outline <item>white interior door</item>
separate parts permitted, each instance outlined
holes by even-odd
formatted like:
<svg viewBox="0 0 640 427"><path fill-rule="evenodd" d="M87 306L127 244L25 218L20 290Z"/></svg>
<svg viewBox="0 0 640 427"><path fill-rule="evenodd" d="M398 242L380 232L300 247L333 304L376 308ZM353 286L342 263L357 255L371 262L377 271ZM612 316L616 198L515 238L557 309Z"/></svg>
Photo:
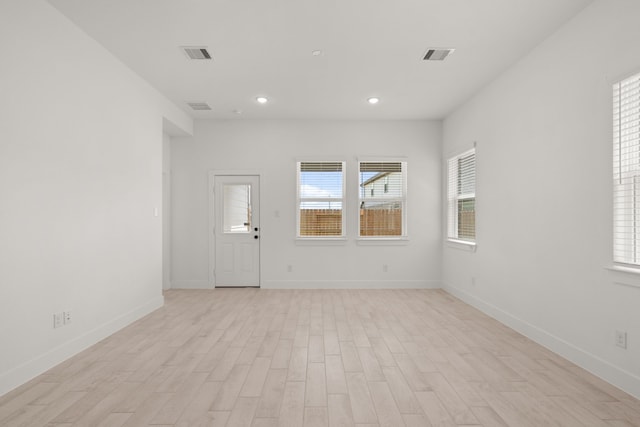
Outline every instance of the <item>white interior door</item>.
<svg viewBox="0 0 640 427"><path fill-rule="evenodd" d="M229 286L260 286L260 236L259 199L259 177L255 175L240 176L230 175L215 175L214 199L215 213L215 279L216 287Z"/></svg>

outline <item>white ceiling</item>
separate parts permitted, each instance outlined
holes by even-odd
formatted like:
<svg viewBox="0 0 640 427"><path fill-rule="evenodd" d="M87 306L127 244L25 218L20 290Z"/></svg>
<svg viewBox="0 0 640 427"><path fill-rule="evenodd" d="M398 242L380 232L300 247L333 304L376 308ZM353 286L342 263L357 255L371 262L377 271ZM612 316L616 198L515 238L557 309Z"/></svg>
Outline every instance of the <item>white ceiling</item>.
<svg viewBox="0 0 640 427"><path fill-rule="evenodd" d="M441 119L505 70L588 4L592 0L49 0L55 7L161 92L195 118L223 118L282 119L286 118L333 119ZM208 46L214 61L189 61L179 46ZM443 62L428 62L420 60L429 47L451 47L457 50ZM185 103L208 102L213 111L194 112ZM266 105L260 105L254 100L259 94L271 99ZM379 105L369 105L365 100L373 95L381 98ZM312 51L320 48L324 54L314 58Z"/></svg>

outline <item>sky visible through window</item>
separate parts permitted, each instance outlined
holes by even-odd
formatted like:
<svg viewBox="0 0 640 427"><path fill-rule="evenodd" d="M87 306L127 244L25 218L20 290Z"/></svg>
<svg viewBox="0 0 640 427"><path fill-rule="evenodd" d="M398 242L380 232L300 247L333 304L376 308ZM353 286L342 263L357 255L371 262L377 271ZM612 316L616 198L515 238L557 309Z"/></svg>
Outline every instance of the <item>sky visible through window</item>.
<svg viewBox="0 0 640 427"><path fill-rule="evenodd" d="M320 200L306 201L303 199L342 199L343 195L342 177L343 178L342 172L338 171L325 171L321 172L313 171L300 171L300 197L302 200L300 206L303 209L342 209L342 200ZM377 172L360 172L360 183L364 182L379 173Z"/></svg>
<svg viewBox="0 0 640 427"><path fill-rule="evenodd" d="M313 171L300 171L300 198L302 199L300 207L303 209L342 209L342 192L343 188L342 181L343 176L341 171L325 171L321 172ZM304 199L338 199L336 200L322 200L304 201Z"/></svg>

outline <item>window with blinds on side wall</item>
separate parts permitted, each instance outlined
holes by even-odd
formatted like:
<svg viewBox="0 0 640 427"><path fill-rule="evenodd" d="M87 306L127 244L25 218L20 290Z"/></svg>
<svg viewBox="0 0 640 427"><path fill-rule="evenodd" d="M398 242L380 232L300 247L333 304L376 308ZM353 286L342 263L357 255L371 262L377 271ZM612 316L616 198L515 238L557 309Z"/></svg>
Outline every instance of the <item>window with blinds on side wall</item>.
<svg viewBox="0 0 640 427"><path fill-rule="evenodd" d="M448 171L448 228L447 233L448 239L470 242L475 242L476 238L475 215L475 206L476 202L475 191L476 172L475 155L475 149L472 149L449 159L447 167Z"/></svg>
<svg viewBox="0 0 640 427"><path fill-rule="evenodd" d="M345 236L344 198L344 176L345 166L344 162L297 162L297 193L298 219L297 236L304 238L333 238Z"/></svg>
<svg viewBox="0 0 640 427"><path fill-rule="evenodd" d="M614 231L613 254L614 262L635 265L640 265L640 74L636 74L613 85L613 201Z"/></svg>
<svg viewBox="0 0 640 427"><path fill-rule="evenodd" d="M374 237L397 238L406 236L406 162L359 162L359 237Z"/></svg>

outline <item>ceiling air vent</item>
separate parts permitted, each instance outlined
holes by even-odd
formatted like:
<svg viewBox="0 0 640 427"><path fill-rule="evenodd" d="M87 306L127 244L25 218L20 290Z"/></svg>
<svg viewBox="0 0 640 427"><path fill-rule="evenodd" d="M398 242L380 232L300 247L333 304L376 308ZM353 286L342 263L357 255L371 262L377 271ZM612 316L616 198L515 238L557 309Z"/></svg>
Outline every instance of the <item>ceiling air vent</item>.
<svg viewBox="0 0 640 427"><path fill-rule="evenodd" d="M210 54L205 46L182 46L181 48L188 58L194 60L211 60L212 58L211 54Z"/></svg>
<svg viewBox="0 0 640 427"><path fill-rule="evenodd" d="M205 102L188 102L187 105L188 105L194 110L198 111L202 111L211 110L211 107Z"/></svg>
<svg viewBox="0 0 640 427"><path fill-rule="evenodd" d="M448 56L455 51L455 49L449 48L429 48L423 58L423 60L428 61L442 61Z"/></svg>

